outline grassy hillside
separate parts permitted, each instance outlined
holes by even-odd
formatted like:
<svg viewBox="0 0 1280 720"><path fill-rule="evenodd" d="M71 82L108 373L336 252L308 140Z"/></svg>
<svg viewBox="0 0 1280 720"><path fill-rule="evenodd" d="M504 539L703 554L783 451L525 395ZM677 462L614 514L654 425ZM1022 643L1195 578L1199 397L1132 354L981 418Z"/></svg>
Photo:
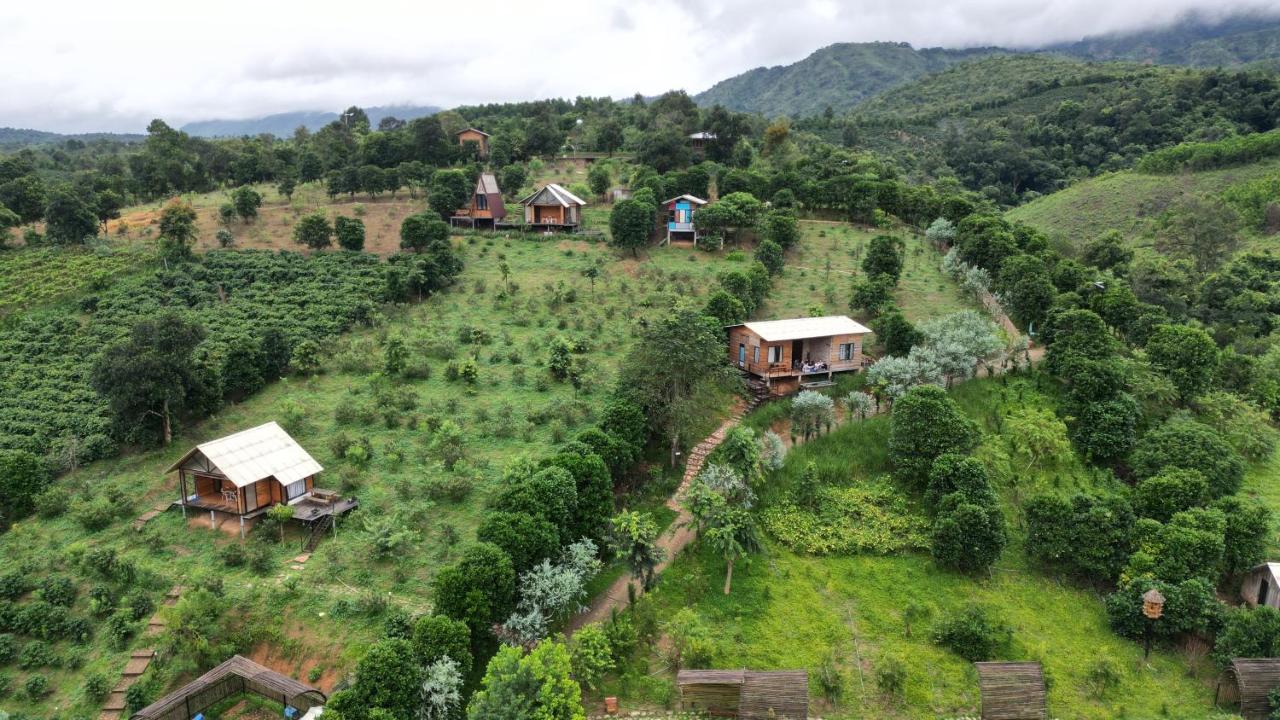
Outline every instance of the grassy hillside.
<svg viewBox="0 0 1280 720"><path fill-rule="evenodd" d="M114 685L132 649L166 645L170 636L143 632L150 610L110 631L116 611L101 600L105 593L121 604L156 605L172 586L217 591L217 613L207 653L239 652L328 689L347 674L394 610L417 613L428 609L430 578L472 537L482 508L507 463L521 455L539 456L595 420L599 402L640 325L682 297L698 302L716 286L716 274L748 263L751 247L708 253L683 245L650 248L637 259L618 255L597 239L469 234L455 238L467 265L453 288L418 305L379 308L371 324L325 342L322 372L312 377L291 375L195 426L185 427L170 448L136 451L80 467L56 481L58 502L0 535L5 578L65 576L77 590L68 612L94 632L84 640L49 638L49 662L0 665L5 710L41 715L54 706L77 715L94 716L100 702L85 686L90 678ZM272 533L252 532L242 551L235 522L212 529L208 515L168 510L135 531L133 519L175 500L175 480L163 470L193 444L272 420L280 421L326 468L319 485L359 496L362 505L306 563L295 562L302 536L295 527L278 543ZM63 295L31 295L11 307L15 315L36 306L73 314L104 280L84 271L84 263L125 258L113 271L136 279L154 256L154 206L128 209L99 254L22 248L0 256L4 280L19 294L27 278L65 279ZM873 232L836 223L805 221L801 247L794 251L761 316L797 315L820 303L826 312L845 312L850 283ZM395 249L397 218L421 208L423 201L406 198L334 202L308 186L287 202L270 191L258 221L232 224L236 248L293 249L291 226L300 213L354 214L363 205L370 249L386 254ZM927 317L965 302L937 269L936 258L913 238L899 300L913 318ZM579 391L550 378L545 366L550 339L558 335L583 342L594 378ZM656 466L647 489L624 502L654 511L663 524L673 516L661 503L677 479ZM199 212L202 250L210 248L221 192L189 198ZM162 666L145 683L151 697L191 674L189 657ZM403 338L413 372L395 379L380 372L390 338ZM449 378L450 361L473 358L480 370L475 384ZM44 591L26 582L3 610L36 606ZM727 413L730 397L705 409L706 433ZM42 676L51 690L39 703L26 698L25 685ZM115 551L120 575L100 570L93 559L103 551ZM589 221L603 226L607 208L592 207ZM446 420L457 424L458 436L439 435ZM41 641L19 633L17 651ZM564 180L577 179L574 171L546 168ZM599 268L594 287L581 270ZM601 576L610 580L622 571L614 566Z"/></svg>
<svg viewBox="0 0 1280 720"><path fill-rule="evenodd" d="M837 111L846 110L883 91L959 63L1004 51L993 48L978 48L966 50L949 50L938 48L916 49L905 43L876 42L872 43L841 43L819 49L803 60L786 66L761 67L722 81L694 97L703 106L718 104L734 110L762 113L767 116L820 114L828 106Z"/></svg>
<svg viewBox="0 0 1280 720"><path fill-rule="evenodd" d="M806 556L773 541L745 567L735 568L732 595L721 594L725 561L705 548L679 558L641 610L667 619L683 607L692 608L710 639L712 668L804 668L809 671L813 714L831 718L929 718L977 715L977 679L970 663L930 641L930 627L942 617L972 605L981 605L1013 627L1013 642L1000 658L1040 660L1050 678L1049 717L1076 718L1212 718L1213 668L1200 657L1161 647L1144 663L1140 645L1117 637L1107 625L1101 594L1031 566L1024 557L1020 507L1024 498L1038 492L1084 489L1118 481L1091 471L1070 455L1054 463L1007 472L996 484L1013 536L990 577L973 578L938 569L927 554L911 553ZM791 451L782 470L770 476L760 491L762 508L778 501L809 461L818 463L823 480L852 491L873 486L888 469L884 449L889 420L883 417L843 425L828 435ZM1033 380L1019 378L1008 381L982 380L962 384L952 393L963 409L982 426L987 437L977 454L998 466L1009 439L1000 434L998 417L1025 407L1053 407L1053 394ZM897 660L907 668L904 694L896 699L878 689L876 670ZM1116 660L1121 678L1119 685L1100 697L1087 675L1101 659ZM624 676L615 688L637 699L661 700L663 689ZM858 530L873 536L879 533L874 519L862 519ZM924 618L903 616L908 605L924 606ZM919 517L923 511L910 505L889 512ZM661 648L652 653L650 667L658 666L665 656ZM756 413L777 417L768 406Z"/></svg>
<svg viewBox="0 0 1280 720"><path fill-rule="evenodd" d="M1007 212L1007 217L1033 226L1045 233L1056 246L1066 249L1078 249L1086 242L1109 230L1118 230L1136 245L1149 244L1144 234L1153 218L1178 201L1196 195L1219 195L1228 189L1248 182L1280 175L1280 160L1269 160L1259 163L1210 171L1167 175L1149 175L1130 171L1111 173L1079 182L1061 191L1044 196ZM1251 230L1245 232L1247 245L1260 248L1274 246L1271 239Z"/></svg>

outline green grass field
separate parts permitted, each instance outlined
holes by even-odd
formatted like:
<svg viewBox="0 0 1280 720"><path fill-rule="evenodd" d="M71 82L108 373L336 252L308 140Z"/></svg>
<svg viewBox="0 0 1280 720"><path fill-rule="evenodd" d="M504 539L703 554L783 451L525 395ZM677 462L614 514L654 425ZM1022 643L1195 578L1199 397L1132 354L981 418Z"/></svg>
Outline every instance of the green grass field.
<svg viewBox="0 0 1280 720"><path fill-rule="evenodd" d="M805 220L800 223L802 241L788 256L786 268L766 302L762 312L771 317L807 316L811 310L827 314L850 314L849 302L853 282L862 275L861 263L870 239L882 232L841 223ZM917 321L975 307L940 269L940 258L920 236L896 231L883 231L902 237L906 244L905 265L896 295L897 302L911 320Z"/></svg>
<svg viewBox="0 0 1280 720"><path fill-rule="evenodd" d="M1157 648L1144 664L1140 645L1117 637L1107 625L1100 592L1034 568L1024 557L1021 500L1038 492L1086 489L1115 481L1090 471L1073 457L1056 464L997 475L997 488L1010 521L1011 541L989 577L975 578L938 569L927 554L805 556L773 541L745 567L735 568L733 594L722 595L723 558L697 545L667 571L658 590L645 600L659 619L692 607L714 639L713 668L806 669L810 672L811 713L830 718L926 718L976 716L978 707L976 676L971 664L929 641L931 624L944 615L974 604L985 607L1013 627L1013 641L1001 659L1041 661L1050 680L1049 717L1074 718L1212 718L1214 669L1203 655L1170 647ZM808 461L818 462L822 478L840 478L837 484L857 488L888 471L884 448L889 419L882 417L846 425L789 453L784 469L772 475L761 492L762 507L780 497ZM985 430L983 457L997 457L1010 440L999 433L1000 417L1021 406L1052 407L1055 395L1047 379L977 380L957 386L952 395ZM908 669L904 695L894 699L876 686L876 668L892 657ZM1119 662L1121 684L1100 698L1087 677L1090 669L1102 657ZM655 685L618 685L633 703L661 703L669 691ZM928 617L908 629L902 611L909 602L926 606ZM648 659L650 669L663 668L663 652L655 651ZM756 412L776 415L770 405Z"/></svg>
<svg viewBox="0 0 1280 720"><path fill-rule="evenodd" d="M1250 165L1203 172L1168 175L1148 175L1130 171L1111 173L1081 181L1061 191L1044 196L1007 212L1008 219L1024 222L1044 232L1055 246L1069 252L1078 251L1084 244L1105 232L1115 229L1138 245L1149 220L1180 199L1190 195L1218 193L1231 186L1280 173L1280 160L1268 160ZM1246 244L1257 249L1275 248L1275 240L1245 233Z"/></svg>

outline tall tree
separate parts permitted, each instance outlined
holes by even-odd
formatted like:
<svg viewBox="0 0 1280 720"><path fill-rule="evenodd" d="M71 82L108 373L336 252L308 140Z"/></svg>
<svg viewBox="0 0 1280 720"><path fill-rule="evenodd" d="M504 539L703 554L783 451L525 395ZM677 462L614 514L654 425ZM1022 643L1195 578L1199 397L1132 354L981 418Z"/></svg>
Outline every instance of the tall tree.
<svg viewBox="0 0 1280 720"><path fill-rule="evenodd" d="M95 389L106 398L122 435L129 437L158 430L165 446L173 439L173 417L194 409L207 390L194 360L194 350L204 338L203 329L172 311L138 323L132 330L128 339L110 347L100 357L93 368L91 380Z"/></svg>
<svg viewBox="0 0 1280 720"><path fill-rule="evenodd" d="M196 214L191 205L175 199L167 204L161 212L159 227L161 252L167 258L178 260L186 259L192 256L192 249L197 237Z"/></svg>
<svg viewBox="0 0 1280 720"><path fill-rule="evenodd" d="M96 235L98 228L98 220L93 210L81 198L80 194L69 187L58 187L50 194L49 202L44 214L46 222L46 235L50 241L61 244L83 244L86 239Z"/></svg>
<svg viewBox="0 0 1280 720"><path fill-rule="evenodd" d="M733 371L724 363L724 347L721 329L695 306L682 301L664 315L649 323L623 364L620 381L646 410L653 431L668 438L673 468L681 439L703 408L708 392L728 381Z"/></svg>
<svg viewBox="0 0 1280 720"><path fill-rule="evenodd" d="M614 247L631 251L633 257L638 257L638 249L647 245L654 229L655 218L655 210L653 206L635 199L626 199L615 204L610 215L610 244Z"/></svg>

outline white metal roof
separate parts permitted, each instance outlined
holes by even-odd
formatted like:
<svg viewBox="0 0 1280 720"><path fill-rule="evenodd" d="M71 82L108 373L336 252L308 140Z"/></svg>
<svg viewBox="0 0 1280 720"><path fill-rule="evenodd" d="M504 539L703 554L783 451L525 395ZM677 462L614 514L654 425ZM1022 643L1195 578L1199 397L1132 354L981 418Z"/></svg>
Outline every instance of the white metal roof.
<svg viewBox="0 0 1280 720"><path fill-rule="evenodd" d="M848 317L843 315L839 316L810 317L767 321L748 322L741 324L767 342L773 342L840 335L869 334L871 330Z"/></svg>
<svg viewBox="0 0 1280 720"><path fill-rule="evenodd" d="M661 203L664 205L668 204L674 201L683 199L699 205L706 205L708 201L689 194L684 194L676 197L665 200Z"/></svg>
<svg viewBox="0 0 1280 720"><path fill-rule="evenodd" d="M688 136L691 139L699 139L712 140L717 139L717 135L715 133L703 131L693 133Z"/></svg>
<svg viewBox="0 0 1280 720"><path fill-rule="evenodd" d="M1257 565L1253 569L1254 572L1260 569L1266 568L1270 575L1280 581L1280 562L1268 562Z"/></svg>
<svg viewBox="0 0 1280 720"><path fill-rule="evenodd" d="M585 206L587 203L558 184L551 183L533 193L522 200L520 204L528 204L537 198L541 194L546 193L550 195L553 201L562 206L567 207L572 205Z"/></svg>
<svg viewBox="0 0 1280 720"><path fill-rule="evenodd" d="M239 488L261 480L273 477L285 486L321 472L323 467L311 456L282 428L275 421L202 444L187 453L166 472L171 472L187 461L196 452L203 454L211 463Z"/></svg>

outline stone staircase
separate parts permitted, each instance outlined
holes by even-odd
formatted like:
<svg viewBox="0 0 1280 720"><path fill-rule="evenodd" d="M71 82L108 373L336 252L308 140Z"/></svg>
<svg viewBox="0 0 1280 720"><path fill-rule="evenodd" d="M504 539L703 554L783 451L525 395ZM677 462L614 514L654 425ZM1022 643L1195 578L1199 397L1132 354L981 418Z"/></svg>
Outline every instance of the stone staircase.
<svg viewBox="0 0 1280 720"><path fill-rule="evenodd" d="M692 449L686 462L685 470L680 486L666 502L667 507L683 514L682 500L689 486L702 470L708 457L723 441L727 433L739 424L743 417L769 398L769 389L759 382L759 388L750 385L750 398L744 403L735 408L729 417L710 435Z"/></svg>

